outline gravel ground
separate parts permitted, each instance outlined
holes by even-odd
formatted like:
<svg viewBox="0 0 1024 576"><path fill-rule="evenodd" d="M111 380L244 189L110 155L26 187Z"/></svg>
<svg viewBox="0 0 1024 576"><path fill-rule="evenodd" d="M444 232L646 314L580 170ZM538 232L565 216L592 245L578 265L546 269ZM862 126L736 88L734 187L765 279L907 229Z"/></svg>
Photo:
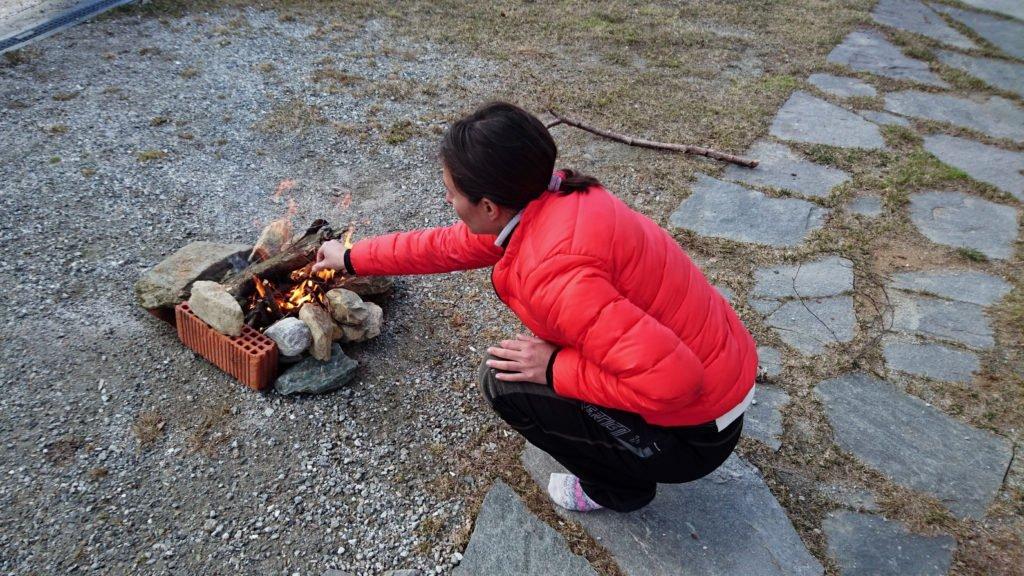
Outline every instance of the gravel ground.
<svg viewBox="0 0 1024 576"><path fill-rule="evenodd" d="M512 334L517 325L492 294L485 272L403 279L386 305L385 333L373 343L347 351L364 364L356 384L341 393L295 400L251 392L181 346L172 330L136 307L131 287L139 274L190 240L253 241L262 224L283 214L287 203L271 198L280 181L292 178L299 227L317 217L358 221L358 236L452 221L434 155L439 132L463 107L482 100L500 79L500 67L434 46L403 44L380 22L323 32L271 12L226 13L166 20L118 15L77 27L23 52L21 61L0 66L0 210L0 278L5 289L0 305L0 381L5 399L0 406L0 573L21 574L82 571L111 574L319 574L331 567L367 574L404 566L439 573L451 570L470 527L469 503L444 486L446 478L471 485L479 480L457 474L452 451L472 449L496 420L482 405L473 383L483 338ZM354 201L346 212L341 201L350 191ZM478 449L493 452L498 446L489 440Z"/></svg>

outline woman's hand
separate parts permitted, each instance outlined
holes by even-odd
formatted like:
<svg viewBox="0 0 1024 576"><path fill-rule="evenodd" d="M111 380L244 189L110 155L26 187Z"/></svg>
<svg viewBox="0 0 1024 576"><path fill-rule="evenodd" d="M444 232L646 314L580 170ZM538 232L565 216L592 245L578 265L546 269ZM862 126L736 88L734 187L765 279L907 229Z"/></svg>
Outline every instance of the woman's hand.
<svg viewBox="0 0 1024 576"><path fill-rule="evenodd" d="M316 257L316 261L312 268L312 272L317 272L324 269L345 270L344 260L345 246L340 240L331 240L322 244L318 250Z"/></svg>
<svg viewBox="0 0 1024 576"><path fill-rule="evenodd" d="M552 355L557 351L558 347L536 337L518 334L514 340L504 340L500 343L500 347L489 347L486 352L498 358L486 361L488 366L503 371L495 374L496 379L506 381L521 381L542 384L547 383L546 370Z"/></svg>

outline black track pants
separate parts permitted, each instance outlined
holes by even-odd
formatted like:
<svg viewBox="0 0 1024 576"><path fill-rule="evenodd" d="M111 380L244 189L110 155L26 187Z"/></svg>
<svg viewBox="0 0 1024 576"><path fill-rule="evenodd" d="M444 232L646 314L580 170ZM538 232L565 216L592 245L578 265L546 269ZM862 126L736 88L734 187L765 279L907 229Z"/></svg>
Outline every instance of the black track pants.
<svg viewBox="0 0 1024 576"><path fill-rule="evenodd" d="M611 510L626 512L642 508L655 497L657 483L680 483L696 480L712 472L728 458L738 441L742 426L742 416L720 433L713 424L696 427L667 428L648 424L637 414L597 406L557 395L550 386L531 383L506 382L494 378L498 371L483 364L480 368L479 379L483 395L501 418L533 444L549 454L580 479L582 488L594 501Z"/></svg>

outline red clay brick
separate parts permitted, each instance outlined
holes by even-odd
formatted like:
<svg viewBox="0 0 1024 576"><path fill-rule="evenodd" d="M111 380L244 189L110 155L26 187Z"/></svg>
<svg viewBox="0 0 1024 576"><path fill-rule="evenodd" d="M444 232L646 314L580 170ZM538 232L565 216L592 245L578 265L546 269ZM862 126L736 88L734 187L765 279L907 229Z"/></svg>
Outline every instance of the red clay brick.
<svg viewBox="0 0 1024 576"><path fill-rule="evenodd" d="M175 309L177 331L180 339L185 345L246 385L257 390L264 390L276 379L278 368L278 350L275 342L250 326L243 326L241 336L229 337L214 330L197 317L190 309L187 302L182 302Z"/></svg>

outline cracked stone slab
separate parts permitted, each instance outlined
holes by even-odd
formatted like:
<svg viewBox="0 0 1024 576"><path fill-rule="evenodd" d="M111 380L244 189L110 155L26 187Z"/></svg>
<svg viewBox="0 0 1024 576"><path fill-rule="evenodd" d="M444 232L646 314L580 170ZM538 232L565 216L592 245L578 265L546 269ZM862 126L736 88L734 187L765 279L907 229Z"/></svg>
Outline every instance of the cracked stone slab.
<svg viewBox="0 0 1024 576"><path fill-rule="evenodd" d="M964 3L973 7L1011 16L1020 20L1024 20L1024 4L1019 0L963 0Z"/></svg>
<svg viewBox="0 0 1024 576"><path fill-rule="evenodd" d="M825 484L818 487L818 492L828 499L843 506L856 510L877 511L879 508L874 494L869 490L859 487L840 484Z"/></svg>
<svg viewBox="0 0 1024 576"><path fill-rule="evenodd" d="M1004 60L971 56L951 51L939 51L938 56L941 62L977 78L994 87L1018 94L1024 98L1024 65Z"/></svg>
<svg viewBox="0 0 1024 576"><path fill-rule="evenodd" d="M765 484L757 469L734 454L718 469L700 480L684 484L662 484L654 501L643 509L627 514L602 511L581 514L557 509L559 514L578 522L607 548L620 568L629 576L696 576L730 576L739 574L811 576L823 574L823 567L807 550L782 508ZM546 488L549 474L563 469L552 458L530 444L521 456L524 466L538 484Z"/></svg>
<svg viewBox="0 0 1024 576"><path fill-rule="evenodd" d="M461 562L453 572L456 576L501 575L515 576L526 575L546 576L553 574L563 574L577 576L597 576L595 571L586 559L571 552L562 536L531 513L511 488L499 480L491 488L486 495L480 512L476 520L474 530Z"/></svg>
<svg viewBox="0 0 1024 576"><path fill-rule="evenodd" d="M985 349L991 348L995 343L991 326L981 306L973 304L893 292L890 296L892 307L892 329L897 332L916 333L926 337L960 343L974 348Z"/></svg>
<svg viewBox="0 0 1024 576"><path fill-rule="evenodd" d="M903 524L873 515L854 512L842 511L830 514L822 523L827 538L829 554L838 562L843 576L940 576L948 573L956 546L956 540L950 535L928 536L911 533Z"/></svg>
<svg viewBox="0 0 1024 576"><path fill-rule="evenodd" d="M887 125L908 127L912 124L908 120L899 116L885 112L870 110L862 110L857 113L867 120L883 126Z"/></svg>
<svg viewBox="0 0 1024 576"><path fill-rule="evenodd" d="M874 196L862 196L854 199L847 205L847 210L852 213L869 218L875 218L879 216L883 213L883 206L881 198Z"/></svg>
<svg viewBox="0 0 1024 576"><path fill-rule="evenodd" d="M827 58L827 62L842 65L854 70L866 72L895 79L912 81L927 85L946 88L948 84L931 71L927 63L905 56L900 49L886 40L884 36L877 32L868 30L850 32L843 41L831 51Z"/></svg>
<svg viewBox="0 0 1024 576"><path fill-rule="evenodd" d="M976 180L990 184L1024 202L1024 153L1011 151L963 138L945 135L932 135L924 137L924 148L943 162L963 171Z"/></svg>
<svg viewBox="0 0 1024 576"><path fill-rule="evenodd" d="M780 139L798 142L821 144L847 148L884 149L885 145L878 126L853 113L803 91L798 91L793 93L777 114L771 125L770 134Z"/></svg>
<svg viewBox="0 0 1024 576"><path fill-rule="evenodd" d="M765 322L775 330L783 341L805 355L820 355L828 344L849 342L853 339L856 321L852 296L837 296L835 297L794 300L779 305L777 301L767 300L751 300L752 306L766 316Z"/></svg>
<svg viewBox="0 0 1024 576"><path fill-rule="evenodd" d="M1006 259L1013 255L1013 245L1018 233L1017 213L1014 208L958 192L932 191L911 195L910 216L915 226L931 241L940 244L977 250L989 258Z"/></svg>
<svg viewBox="0 0 1024 576"><path fill-rule="evenodd" d="M945 13L974 31L981 37L1009 55L1017 58L1024 59L1024 23L998 17L987 14L958 9L944 4L932 3L931 6L934 10Z"/></svg>
<svg viewBox="0 0 1024 576"><path fill-rule="evenodd" d="M776 247L789 247L799 245L808 234L822 226L829 211L805 200L786 198L770 198L761 193L736 184L725 182L700 174L694 186L692 195L684 200L670 217L670 225L689 230L701 235L728 239L740 242L761 244Z"/></svg>
<svg viewBox="0 0 1024 576"><path fill-rule="evenodd" d="M878 23L925 36L954 47L965 49L973 49L977 46L968 38L948 25L941 16L923 3L916 0L880 0L871 12L873 19Z"/></svg>
<svg viewBox="0 0 1024 576"><path fill-rule="evenodd" d="M890 369L942 381L968 383L972 382L974 373L980 369L980 361L975 353L935 343L920 343L908 338L890 335L883 338L882 345L886 364Z"/></svg>
<svg viewBox="0 0 1024 576"><path fill-rule="evenodd" d="M783 433L783 426L781 410L790 400L789 395L781 388L769 385L757 385L755 393L755 399L744 415L743 435L763 442L774 450L778 450L781 446L781 437Z"/></svg>
<svg viewBox="0 0 1024 576"><path fill-rule="evenodd" d="M766 346L758 346L757 351L759 362L759 367L762 373L768 377L774 377L780 375L783 367L781 354L777 349Z"/></svg>
<svg viewBox="0 0 1024 576"><path fill-rule="evenodd" d="M890 287L907 291L920 292L952 300L971 303L981 306L989 306L1002 298L1012 290L1012 286L1002 278L973 270L943 270L939 270L904 272L893 275Z"/></svg>
<svg viewBox="0 0 1024 576"><path fill-rule="evenodd" d="M850 260L836 256L831 256L820 260L799 264L762 268L755 271L755 286L752 293L753 297L777 299L788 298L833 296L852 291L854 279L853 274L853 264Z"/></svg>
<svg viewBox="0 0 1024 576"><path fill-rule="evenodd" d="M816 73L809 76L808 81L817 88L825 92L841 98L858 97L873 97L877 95L876 89L872 86L856 78L837 76L830 74L820 73Z"/></svg>
<svg viewBox="0 0 1024 576"><path fill-rule="evenodd" d="M1011 457L1011 443L1006 439L955 420L919 399L902 392L886 382L858 372L821 382L814 390L823 404L837 443L840 447L868 465L879 470L898 484L933 495L957 515L980 518L999 489Z"/></svg>
<svg viewBox="0 0 1024 576"><path fill-rule="evenodd" d="M885 98L885 109L901 115L928 119L974 130L995 138L1003 138L1024 143L1024 110L1009 100L996 96L991 97L986 101L972 100L946 94L936 94L910 90L888 94Z"/></svg>
<svg viewBox="0 0 1024 576"><path fill-rule="evenodd" d="M765 186L787 190L805 196L822 198L827 197L832 189L850 179L850 175L841 170L817 164L803 158L784 145L760 140L751 147L746 156L760 160L759 166L752 169L731 164L726 170L723 178L753 185Z"/></svg>

